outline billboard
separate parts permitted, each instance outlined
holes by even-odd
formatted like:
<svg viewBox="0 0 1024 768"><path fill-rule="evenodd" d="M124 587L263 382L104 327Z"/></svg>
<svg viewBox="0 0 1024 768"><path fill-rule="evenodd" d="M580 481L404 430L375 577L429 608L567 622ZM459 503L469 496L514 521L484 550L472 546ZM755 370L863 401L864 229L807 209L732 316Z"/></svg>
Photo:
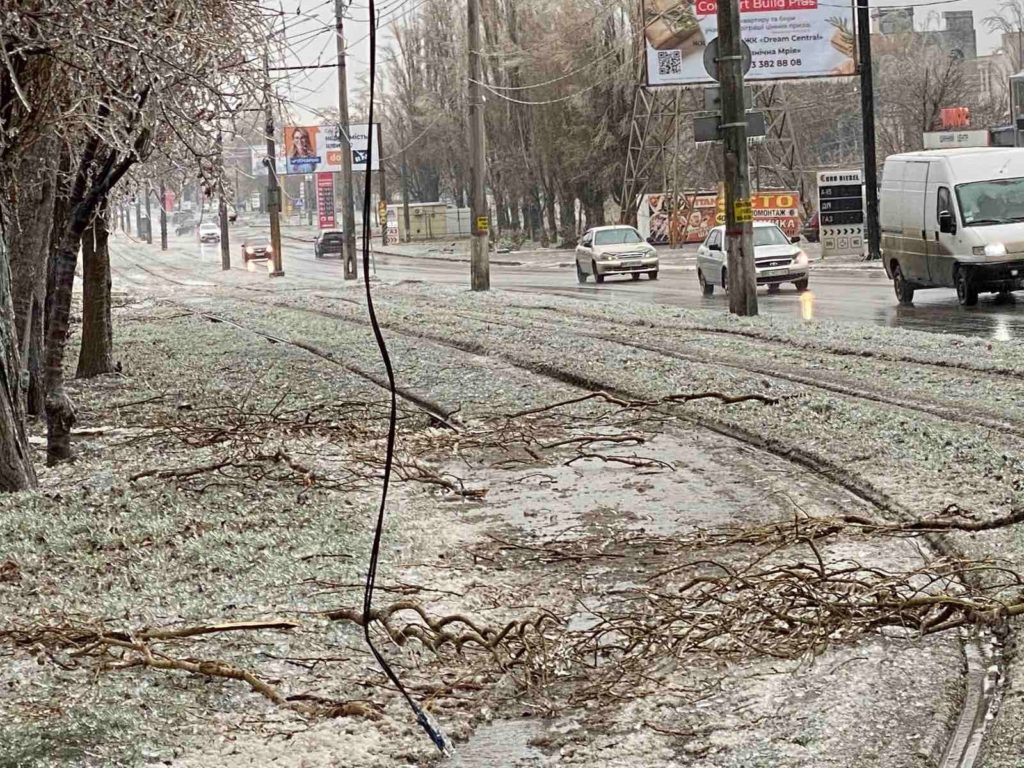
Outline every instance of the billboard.
<svg viewBox="0 0 1024 768"><path fill-rule="evenodd" d="M310 126L285 126L284 131L284 156L286 160L286 174L306 174L320 172L340 172L342 168L341 144L337 125L314 125ZM366 124L354 124L349 126L349 134L354 172L365 172L372 140L373 154L371 171L379 171L378 143L379 125L375 124L371 127Z"/></svg>
<svg viewBox="0 0 1024 768"><path fill-rule="evenodd" d="M852 75L856 73L854 19L852 0L740 0L741 36L751 49L752 61L746 80L765 80ZM707 44L718 37L717 0L642 0L646 49L647 85L652 86L684 85L713 82L704 65L704 54Z"/></svg>
<svg viewBox="0 0 1024 768"><path fill-rule="evenodd" d="M641 202L642 216L638 215L638 220L643 219L640 229L642 234L650 237L654 243L696 244L703 242L710 230L725 223L724 197L719 192L690 192L681 194L678 203L674 203L670 194L650 194L643 196ZM799 234L802 224L799 210L800 198L798 192L786 190L780 191L771 190L762 192L755 191L750 197L754 221L769 221L775 223L790 237Z"/></svg>

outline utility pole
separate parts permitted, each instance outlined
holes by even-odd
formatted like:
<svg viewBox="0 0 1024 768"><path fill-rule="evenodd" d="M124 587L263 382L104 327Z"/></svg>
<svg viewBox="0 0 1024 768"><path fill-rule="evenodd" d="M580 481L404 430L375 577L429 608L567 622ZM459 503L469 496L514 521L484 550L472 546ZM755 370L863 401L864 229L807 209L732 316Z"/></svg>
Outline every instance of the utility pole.
<svg viewBox="0 0 1024 768"><path fill-rule="evenodd" d="M273 269L270 273L270 277L284 277L282 261L280 220L281 194L277 172L277 166L275 140L275 130L269 70L269 53L264 52L264 95L266 115L265 131L266 136L268 180L267 187L267 206L270 220Z"/></svg>
<svg viewBox="0 0 1024 768"><path fill-rule="evenodd" d="M402 200L403 208L404 238L405 242L411 241L411 230L410 209L409 205L410 201L410 196L406 153L403 149L402 155L401 172Z"/></svg>
<svg viewBox="0 0 1024 768"><path fill-rule="evenodd" d="M866 228L868 251L868 258L872 260L880 259L880 230L874 105L873 86L873 69L870 36L870 22L868 0L857 0L857 27L858 33L862 118L865 193L866 201Z"/></svg>
<svg viewBox="0 0 1024 768"><path fill-rule="evenodd" d="M338 87L339 119L338 131L342 165L341 177L343 234L344 240L343 265L343 277L347 280L358 279L358 271L356 255L355 220L353 193L352 155L350 137L346 57L343 21L345 5L344 0L335 0L336 26L336 44Z"/></svg>
<svg viewBox="0 0 1024 768"><path fill-rule="evenodd" d="M219 129L216 140L219 165L218 186L218 211L220 235L220 245L222 270L230 270L230 249L227 206L224 194L224 174L225 170L223 154L223 139L222 134Z"/></svg>
<svg viewBox="0 0 1024 768"><path fill-rule="evenodd" d="M168 250L167 212L166 207L166 189L164 181L160 180L160 228L161 250L164 251Z"/></svg>
<svg viewBox="0 0 1024 768"><path fill-rule="evenodd" d="M739 0L719 0L717 12L719 35L718 69L721 86L722 119L721 128L724 146L726 235L728 288L730 295L730 312L740 316L754 316L758 314L750 188L746 114L744 100L744 80L740 25Z"/></svg>
<svg viewBox="0 0 1024 768"><path fill-rule="evenodd" d="M468 91L470 147L471 227L471 288L475 291L485 291L490 289L489 252L489 224L486 198L484 153L485 130L481 82L480 41L480 17L479 0L468 0Z"/></svg>
<svg viewBox="0 0 1024 768"><path fill-rule="evenodd" d="M379 192L379 197L380 201L383 205L378 206L379 210L383 210L385 214L381 223L381 229L382 245L387 245L387 213L388 199L386 181L383 159L383 146L381 134L378 130L377 135L377 144L375 150L379 168L378 174ZM370 125L370 131L374 132L374 126Z"/></svg>

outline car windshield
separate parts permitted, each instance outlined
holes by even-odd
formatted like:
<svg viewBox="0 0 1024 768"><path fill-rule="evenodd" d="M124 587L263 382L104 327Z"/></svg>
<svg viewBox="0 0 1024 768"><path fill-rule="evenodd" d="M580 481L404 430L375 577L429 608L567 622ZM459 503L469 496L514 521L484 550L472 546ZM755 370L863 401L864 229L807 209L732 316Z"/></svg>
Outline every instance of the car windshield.
<svg viewBox="0 0 1024 768"><path fill-rule="evenodd" d="M643 239L637 231L631 228L615 228L617 229L602 230L595 233L594 240L594 244L600 246L627 244L635 244L644 243Z"/></svg>
<svg viewBox="0 0 1024 768"><path fill-rule="evenodd" d="M766 227L754 227L754 243L755 247L782 245L786 245L790 244L790 240L780 228L776 226L770 226Z"/></svg>
<svg viewBox="0 0 1024 768"><path fill-rule="evenodd" d="M969 183L956 186L956 191L964 226L985 226L1024 221L1024 178L1013 178Z"/></svg>

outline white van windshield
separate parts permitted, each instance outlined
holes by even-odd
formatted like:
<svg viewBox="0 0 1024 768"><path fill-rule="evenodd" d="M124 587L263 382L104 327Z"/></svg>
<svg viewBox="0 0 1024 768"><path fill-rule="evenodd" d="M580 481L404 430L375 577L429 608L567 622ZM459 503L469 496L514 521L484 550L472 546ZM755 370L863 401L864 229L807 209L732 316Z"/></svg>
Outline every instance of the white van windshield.
<svg viewBox="0 0 1024 768"><path fill-rule="evenodd" d="M1024 221L1024 177L1011 179L991 180L958 185L956 191L964 224L968 226L985 226Z"/></svg>

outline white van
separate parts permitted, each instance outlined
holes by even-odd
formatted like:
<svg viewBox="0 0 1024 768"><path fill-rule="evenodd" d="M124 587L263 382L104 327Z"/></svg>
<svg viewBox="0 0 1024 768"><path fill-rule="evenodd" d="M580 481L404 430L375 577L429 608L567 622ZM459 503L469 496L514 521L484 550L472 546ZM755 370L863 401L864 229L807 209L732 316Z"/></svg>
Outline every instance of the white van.
<svg viewBox="0 0 1024 768"><path fill-rule="evenodd" d="M900 304L912 304L915 289L938 287L955 287L961 305L969 306L977 303L979 292L1008 292L1024 288L1024 148L965 148L893 155L886 159L882 179L880 217L883 261L887 273L892 280Z"/></svg>

